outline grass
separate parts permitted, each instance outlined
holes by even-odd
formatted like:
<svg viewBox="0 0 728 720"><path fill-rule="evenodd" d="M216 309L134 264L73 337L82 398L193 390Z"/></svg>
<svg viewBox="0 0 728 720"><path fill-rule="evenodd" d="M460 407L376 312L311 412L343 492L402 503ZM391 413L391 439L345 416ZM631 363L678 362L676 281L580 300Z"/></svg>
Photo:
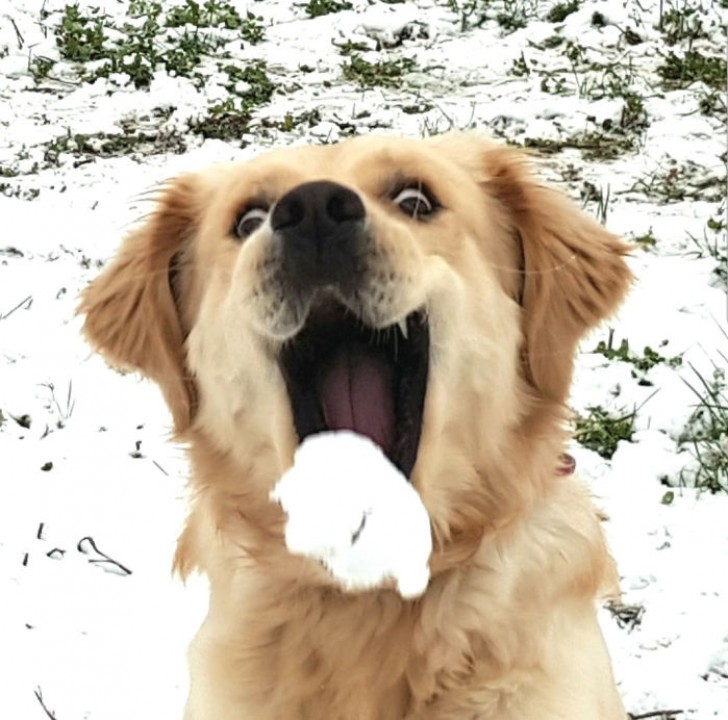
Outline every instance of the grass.
<svg viewBox="0 0 728 720"><path fill-rule="evenodd" d="M679 446L693 457L694 469L684 472L681 480L712 493L728 492L728 390L725 367L728 367L728 358L721 353L721 366L715 366L711 377L707 378L691 366L695 379L692 383L686 381L696 398L695 408L687 423L684 431L679 439Z"/></svg>
<svg viewBox="0 0 728 720"><path fill-rule="evenodd" d="M312 127L321 122L321 113L319 108L314 109L302 112L298 114L287 113L281 120L262 119L261 123L264 128L275 128L284 132L291 132L297 128L304 127Z"/></svg>
<svg viewBox="0 0 728 720"><path fill-rule="evenodd" d="M583 446L596 452L605 459L611 459L615 452L620 441L631 441L634 430L635 411L621 413L617 415L610 413L601 406L588 407L588 415L578 415L575 420L575 439Z"/></svg>
<svg viewBox="0 0 728 720"><path fill-rule="evenodd" d="M667 88L685 88L695 82L701 81L711 88L721 90L725 87L727 67L725 58L718 55L708 55L695 50L687 50L684 54L680 55L670 51L664 59L664 63L656 69Z"/></svg>
<svg viewBox="0 0 728 720"><path fill-rule="evenodd" d="M400 87L404 84L406 75L416 70L418 64L414 58L401 57L373 62L368 61L360 54L355 52L350 55L348 60L343 66L343 75L348 80L357 82L361 87L369 88L374 87Z"/></svg>
<svg viewBox="0 0 728 720"><path fill-rule="evenodd" d="M611 193L612 192L608 184L606 188L598 187L593 183L587 181L582 184L582 197L583 207L585 208L591 203L595 203L594 214L597 220L604 226L607 222Z"/></svg>
<svg viewBox="0 0 728 720"><path fill-rule="evenodd" d="M655 247L657 243L657 239L654 234L654 233L651 227L647 232L631 237L629 241L645 250L647 250Z"/></svg>
<svg viewBox="0 0 728 720"><path fill-rule="evenodd" d="M313 18L352 9L352 4L347 0L310 0L302 6L308 17Z"/></svg>
<svg viewBox="0 0 728 720"><path fill-rule="evenodd" d="M460 31L465 32L471 29L479 27L488 19L488 11L492 3L487 0L448 0L448 7L459 16L459 21Z"/></svg>
<svg viewBox="0 0 728 720"><path fill-rule="evenodd" d="M710 90L701 95L699 102L699 109L702 114L708 116L717 116L725 121L727 110L726 99L724 93Z"/></svg>
<svg viewBox="0 0 728 720"><path fill-rule="evenodd" d="M37 188L24 188L18 185L4 182L0 182L0 195L10 198L31 201L36 199L40 194L40 190Z"/></svg>
<svg viewBox="0 0 728 720"><path fill-rule="evenodd" d="M628 152L636 150L638 142L631 136L626 134L593 131L577 133L562 139L554 140L537 137L525 137L524 142L525 147L536 149L546 154L556 153L568 148L572 148L581 150L585 159L598 159L607 160L614 159Z"/></svg>
<svg viewBox="0 0 728 720"><path fill-rule="evenodd" d="M650 370L659 365L664 365L671 368L681 367L683 361L681 355L668 357L663 355L649 346L645 346L640 354L631 349L627 339L622 340L619 346L615 347L613 341L613 331L610 330L607 341L599 341L593 352L600 354L609 360L621 361L633 365L632 376L639 380L639 384L651 386L652 382L646 377ZM661 344L662 348L668 343L667 339Z"/></svg>
<svg viewBox="0 0 728 720"><path fill-rule="evenodd" d="M538 0L503 0L502 5L502 12L496 13L496 19L499 25L506 30L511 32L520 29L525 28L530 20L534 19L538 16L539 4Z"/></svg>
<svg viewBox="0 0 728 720"><path fill-rule="evenodd" d="M580 140L567 146L579 146L590 151L589 158L611 158L636 148L638 135L650 124L643 97L637 88L638 74L629 55L624 63L607 63L590 60L587 50L577 42L564 40L557 35L549 39L549 45L559 47L568 67L549 71L541 75L540 91L555 95L577 95L581 98L594 101L609 98L621 100L623 104L618 124L608 119L602 126L604 133L582 132ZM514 62L511 73L525 75L533 72L523 58Z"/></svg>
<svg viewBox="0 0 728 720"><path fill-rule="evenodd" d="M632 187L632 191L639 191L650 197L665 203L676 202L692 199L719 202L725 197L725 178L712 174L705 174L700 166L690 161L680 164L672 158L666 164L638 179Z"/></svg>
<svg viewBox="0 0 728 720"><path fill-rule="evenodd" d="M189 121L189 127L190 131L207 139L214 139L243 142L242 138L250 130L251 112L240 103L231 98L211 106L205 116Z"/></svg>
<svg viewBox="0 0 728 720"><path fill-rule="evenodd" d="M538 17L539 7L539 0L465 0L447 0L447 6L458 15L461 33L482 26L488 19L495 19L500 27L509 32L526 27L529 21ZM574 0L556 4L565 7L574 4Z"/></svg>
<svg viewBox="0 0 728 720"><path fill-rule="evenodd" d="M57 24L53 29L60 58L73 64L80 79L91 82L100 78L123 77L137 88L148 87L157 70L163 70L173 76L195 78L201 87L205 82L201 69L211 59L230 56L224 46L236 39L252 44L260 43L266 37L261 18L248 11L243 18L233 5L222 0L208 0L201 4L193 0L165 11L163 4L152 0L130 0L124 20L115 22L98 8L80 9L78 5L66 5ZM51 68L47 61L34 64L33 73L37 80L46 76ZM48 24L55 14L46 14L44 22Z"/></svg>
<svg viewBox="0 0 728 720"><path fill-rule="evenodd" d="M163 131L158 129L146 130L135 128L130 124L120 133L107 133L103 132L88 134L67 132L46 144L43 159L46 167L61 166L64 156L75 157L77 165L81 156L90 156L106 158L137 155L143 157L156 154L173 153L181 154L187 150L187 141L176 132Z"/></svg>
<svg viewBox="0 0 728 720"><path fill-rule="evenodd" d="M229 77L226 88L230 94L228 98L209 107L206 115L189 121L189 128L192 132L205 138L231 141L244 144L243 135L249 132L254 109L269 102L276 89L276 84L271 81L267 73L267 64L263 61L256 61L244 66L229 64L221 67L221 71Z"/></svg>
<svg viewBox="0 0 728 720"><path fill-rule="evenodd" d="M559 2L550 9L546 16L546 20L553 23L558 23L562 22L571 14L577 11L580 7L579 0L569 0L565 2Z"/></svg>
<svg viewBox="0 0 728 720"><path fill-rule="evenodd" d="M48 77L56 64L55 60L42 56L36 56L29 59L28 68L29 72L36 82L37 82Z"/></svg>
<svg viewBox="0 0 728 720"><path fill-rule="evenodd" d="M615 619L620 627L631 631L640 625L644 615L645 609L643 605L631 604L626 604L619 601L610 601L606 607Z"/></svg>
<svg viewBox="0 0 728 720"><path fill-rule="evenodd" d="M704 22L705 18L704 10L699 6L690 2L682 2L681 6L669 8L660 14L658 25L659 29L668 45L673 45L686 40L691 43L696 40L706 38L707 34ZM661 2L660 7L664 10Z"/></svg>
<svg viewBox="0 0 728 720"><path fill-rule="evenodd" d="M714 217L708 219L701 238L688 234L694 248L688 252L688 256L703 258L710 257L717 262L712 272L718 284L728 291L728 246L726 242L726 232L725 205L723 205Z"/></svg>
<svg viewBox="0 0 728 720"><path fill-rule="evenodd" d="M231 95L235 95L241 99L244 110L249 112L252 108L269 103L276 89L276 84L270 79L267 69L267 64L263 61L259 60L243 65L227 64L220 69L229 77L226 88ZM238 87L244 88L239 92Z"/></svg>

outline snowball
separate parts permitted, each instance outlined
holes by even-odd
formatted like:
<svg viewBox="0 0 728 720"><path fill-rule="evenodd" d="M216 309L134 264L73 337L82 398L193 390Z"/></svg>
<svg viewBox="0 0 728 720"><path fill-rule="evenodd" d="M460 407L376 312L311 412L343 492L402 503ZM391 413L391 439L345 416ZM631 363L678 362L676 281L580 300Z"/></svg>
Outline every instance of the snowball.
<svg viewBox="0 0 728 720"><path fill-rule="evenodd" d="M423 594L429 581L428 561L432 548L430 521L428 514L416 489L389 461L379 447L368 438L349 431L338 431L317 434L306 439L297 450L294 465L281 478L271 493L271 499L278 501L288 516L284 537L291 553L309 556L321 562L347 590L366 590L394 581L400 594L407 599Z"/></svg>

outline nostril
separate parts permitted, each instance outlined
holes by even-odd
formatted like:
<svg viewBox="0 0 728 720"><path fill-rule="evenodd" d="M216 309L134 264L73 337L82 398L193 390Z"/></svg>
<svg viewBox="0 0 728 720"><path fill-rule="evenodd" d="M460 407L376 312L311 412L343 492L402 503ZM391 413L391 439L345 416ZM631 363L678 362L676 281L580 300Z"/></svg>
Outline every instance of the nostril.
<svg viewBox="0 0 728 720"><path fill-rule="evenodd" d="M326 214L335 222L340 223L348 221L355 221L363 219L365 215L365 211L364 206L359 196L355 193L345 188L341 188L338 192L333 193L326 205Z"/></svg>
<svg viewBox="0 0 728 720"><path fill-rule="evenodd" d="M271 215L271 225L274 231L275 231L298 225L303 220L305 213L305 207L301 199L290 193L276 204Z"/></svg>

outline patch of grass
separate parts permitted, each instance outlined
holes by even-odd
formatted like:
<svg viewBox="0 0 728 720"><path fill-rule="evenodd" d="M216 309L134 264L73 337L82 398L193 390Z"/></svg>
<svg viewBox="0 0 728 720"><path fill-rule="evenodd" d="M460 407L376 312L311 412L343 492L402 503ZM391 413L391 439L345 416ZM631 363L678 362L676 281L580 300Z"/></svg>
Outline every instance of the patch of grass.
<svg viewBox="0 0 728 720"><path fill-rule="evenodd" d="M637 146L635 139L628 135L617 133L583 132L575 134L564 139L554 140L539 138L526 137L523 146L536 149L547 154L559 152L566 148L573 148L581 150L585 159L600 159L605 160L614 159L627 152L635 150Z"/></svg>
<svg viewBox="0 0 728 720"><path fill-rule="evenodd" d="M569 40L559 44L561 53L567 62L569 67L550 71L544 74L541 81L541 91L557 95L570 95L576 92L579 97L591 100L610 98L622 99L625 103L622 124L623 128L643 126L646 119L643 101L634 86L638 76L634 69L631 56L627 56L626 62L614 64L597 62L590 59L586 48L576 42Z"/></svg>
<svg viewBox="0 0 728 720"><path fill-rule="evenodd" d="M25 189L18 185L15 185L10 183L0 182L0 195L10 198L19 199L27 201L35 200L40 194L40 189L36 188Z"/></svg>
<svg viewBox="0 0 728 720"><path fill-rule="evenodd" d="M267 64L263 61L258 60L243 66L229 64L224 66L220 69L228 76L229 82L225 85L228 92L241 98L243 106L246 110L268 103L276 89L276 84L271 81L267 72Z"/></svg>
<svg viewBox="0 0 728 720"><path fill-rule="evenodd" d="M651 385L651 383L645 380L645 375L656 366L663 364L672 368L680 367L683 361L681 355L669 357L664 356L649 346L645 346L641 355L635 352L630 348L628 339L623 339L618 347L613 346L613 332L610 331L607 341L599 341L593 352L600 354L610 360L616 360L627 363L633 366L632 376L641 380L643 385ZM661 347L667 344L667 339L661 343Z"/></svg>
<svg viewBox="0 0 728 720"><path fill-rule="evenodd" d="M122 123L122 131L118 133L99 132L90 134L66 132L45 145L43 158L45 167L55 167L63 164L65 155L77 166L89 161L90 157L147 156L166 153L184 153L188 146L184 137L176 132L156 127L149 116L142 116ZM168 118L171 111L165 108L157 108L152 117L157 120L164 120ZM139 121L150 125L145 129L138 126Z"/></svg>
<svg viewBox="0 0 728 720"><path fill-rule="evenodd" d="M651 228L648 232L642 234L631 238L631 242L635 244L644 249L649 249L655 247L657 243L657 240Z"/></svg>
<svg viewBox="0 0 728 720"><path fill-rule="evenodd" d="M632 191L640 191L649 197L653 197L665 202L679 202L688 199L696 199L720 202L725 197L725 177L706 173L705 169L690 161L680 165L672 159L664 166L659 168L654 172L638 179L632 187Z"/></svg>
<svg viewBox="0 0 728 720"><path fill-rule="evenodd" d="M239 141L243 145L242 136L250 130L251 112L242 102L229 98L223 102L210 107L206 116L189 122L189 127L192 132L206 138L228 141Z"/></svg>
<svg viewBox="0 0 728 720"><path fill-rule="evenodd" d="M721 90L725 87L727 67L725 58L717 55L707 55L695 50L688 50L682 55L678 55L671 51L665 58L664 63L657 68L658 74L663 78L665 85L671 88L684 88L695 82L700 81L717 90Z"/></svg>
<svg viewBox="0 0 728 720"><path fill-rule="evenodd" d="M595 451L605 459L611 459L620 440L631 441L634 431L635 411L618 415L611 414L600 406L588 407L588 415L584 416L578 415L575 421L575 438L581 445Z"/></svg>
<svg viewBox="0 0 728 720"><path fill-rule="evenodd" d="M470 29L480 27L488 18L488 11L492 4L492 0L447 0L448 7L459 16L460 22L460 31L465 32Z"/></svg>
<svg viewBox="0 0 728 720"><path fill-rule="evenodd" d="M347 0L309 0L306 4L302 6L309 18L314 18L346 10L352 9L352 4Z"/></svg>
<svg viewBox="0 0 728 720"><path fill-rule="evenodd" d="M255 16L252 12L248 11L241 27L241 35L243 39L251 44L257 44L263 41L265 37L265 29L262 23L263 19L261 16Z"/></svg>
<svg viewBox="0 0 728 720"><path fill-rule="evenodd" d="M185 0L185 4L171 8L166 18L165 25L172 28L177 28L189 25L199 28L223 27L232 30L241 28L244 21L234 6L227 2L208 0L202 4L192 0ZM137 0L140 14L147 9ZM131 0L133 5L136 0Z"/></svg>
<svg viewBox="0 0 728 720"><path fill-rule="evenodd" d="M694 248L687 254L700 258L710 257L717 262L712 272L718 284L728 290L728 247L726 243L726 233L725 206L723 206L713 218L709 218L703 231L702 237L698 237L688 234Z"/></svg>
<svg viewBox="0 0 728 720"><path fill-rule="evenodd" d="M348 62L343 65L343 74L346 79L357 82L361 87L401 87L404 81L404 76L417 68L416 59L403 57L390 60L380 60L373 63L368 61L357 52L349 56Z"/></svg>
<svg viewBox="0 0 728 720"><path fill-rule="evenodd" d="M571 93L571 90L567 86L565 78L561 75L550 74L542 78L540 85L541 91L549 94L558 95L566 95Z"/></svg>
<svg viewBox="0 0 728 720"><path fill-rule="evenodd" d="M77 3L73 5L66 5L59 25L56 29L56 45L62 58L73 62L83 62L106 59L108 52L105 46L108 40L106 32L106 19L99 8L90 8L87 15L82 14Z"/></svg>
<svg viewBox="0 0 728 720"><path fill-rule="evenodd" d="M691 43L695 40L707 37L707 33L703 24L704 14L703 8L695 4L684 2L681 7L670 8L665 12L661 13L659 21L659 28L662 33L667 44L674 45L686 39Z"/></svg>
<svg viewBox="0 0 728 720"><path fill-rule="evenodd" d="M76 71L82 80L91 81L112 76L124 76L138 88L149 86L156 70L162 69L173 76L190 77L201 87L205 80L200 70L206 60L229 56L224 46L237 38L253 44L264 39L264 29L261 18L249 12L243 18L233 5L223 0L207 0L202 4L192 0L186 0L185 4L166 10L161 3L153 0L130 0L126 16L121 22L115 21L97 8L86 9L82 12L77 4L65 6L59 24L55 26L56 43L61 59L80 64ZM36 70L40 73L47 68L42 66ZM56 15L45 14L46 20Z"/></svg>
<svg viewBox="0 0 728 720"><path fill-rule="evenodd" d="M553 23L563 22L569 15L575 12L579 9L579 0L568 0L565 2L559 2L550 9L546 16L546 20Z"/></svg>
<svg viewBox="0 0 728 720"><path fill-rule="evenodd" d="M728 357L722 355L722 367L715 367L712 376L708 379L692 367L696 380L695 384L686 381L697 398L695 409L688 421L685 429L679 440L679 445L692 456L696 467L689 477L687 472L680 477L683 482L687 481L697 487L714 493L722 491L728 492L728 387L726 383L725 368L728 364Z"/></svg>
<svg viewBox="0 0 728 720"><path fill-rule="evenodd" d="M206 115L189 123L190 131L203 137L243 143L242 138L245 133L249 132L253 109L268 102L277 88L267 75L267 67L265 61L256 61L242 67L233 64L225 65L220 69L230 78L226 88L231 96L224 101L210 107Z"/></svg>
<svg viewBox="0 0 728 720"><path fill-rule="evenodd" d="M540 47L543 49L552 49L558 47L564 43L565 39L562 35L552 35L547 38L541 43Z"/></svg>
<svg viewBox="0 0 728 720"><path fill-rule="evenodd" d="M290 132L299 127L304 126L309 128L318 124L321 120L321 114L319 108L306 111L296 115L287 113L282 120L272 120L266 119L261 122L262 126L268 128L275 128L284 132Z"/></svg>
<svg viewBox="0 0 728 720"><path fill-rule="evenodd" d="M520 57L515 59L513 62L510 72L513 75L519 77L529 76L531 72L525 57L522 51Z"/></svg>
<svg viewBox="0 0 728 720"><path fill-rule="evenodd" d="M347 39L340 44L334 43L337 47L340 54L344 56L351 56L363 52L367 52L370 48L366 43L353 41L349 39Z"/></svg>
<svg viewBox="0 0 728 720"><path fill-rule="evenodd" d="M643 605L629 604L625 604L619 601L611 601L606 606L621 628L631 631L641 624L642 619L644 615L645 609Z"/></svg>
<svg viewBox="0 0 728 720"><path fill-rule="evenodd" d="M595 206L593 213L596 218L602 225L606 225L609 211L611 196L611 189L608 184L605 188L602 186L597 187L593 182L585 181L582 186L582 193L583 207L585 208L593 202Z"/></svg>
<svg viewBox="0 0 728 720"><path fill-rule="evenodd" d="M620 118L620 127L626 130L638 130L643 129L649 125L643 99L638 93L628 90L623 92L621 96L624 102Z"/></svg>
<svg viewBox="0 0 728 720"><path fill-rule="evenodd" d="M102 157L115 157L133 154L140 154L146 156L157 154L170 153L180 154L186 152L187 146L184 138L174 133L135 131L130 131L116 134L106 133L98 133L86 136L76 136L77 152Z"/></svg>
<svg viewBox="0 0 728 720"><path fill-rule="evenodd" d="M496 14L496 20L501 27L511 32L520 29L525 28L530 20L538 16L538 0L503 0L502 5L503 11Z"/></svg>
<svg viewBox="0 0 728 720"><path fill-rule="evenodd" d="M727 112L726 101L724 93L716 91L708 91L702 95L699 101L699 109L702 114L708 116L717 116L725 119Z"/></svg>
<svg viewBox="0 0 728 720"><path fill-rule="evenodd" d="M418 98L414 103L401 106L402 113L412 115L428 112L434 108L432 103L422 98Z"/></svg>
<svg viewBox="0 0 728 720"><path fill-rule="evenodd" d="M56 63L56 61L43 56L34 56L29 62L28 68L31 75L34 79L37 82L48 77Z"/></svg>

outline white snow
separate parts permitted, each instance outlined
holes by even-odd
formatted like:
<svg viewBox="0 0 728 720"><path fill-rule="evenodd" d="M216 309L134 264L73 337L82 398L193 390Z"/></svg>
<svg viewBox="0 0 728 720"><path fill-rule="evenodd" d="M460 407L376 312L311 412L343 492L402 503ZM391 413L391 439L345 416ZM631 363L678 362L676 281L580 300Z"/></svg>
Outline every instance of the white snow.
<svg viewBox="0 0 728 720"><path fill-rule="evenodd" d="M610 73L643 98L648 127L629 131L636 147L613 158L588 158L572 147L544 157L541 171L580 202L587 183L610 194L605 224L630 239L652 232L655 246L636 250L631 261L638 283L618 316L583 342L571 402L577 412L598 405L615 412L634 411L636 432L608 461L575 443L576 464L610 518L605 525L622 577L623 603L637 618L630 623L604 611L601 619L627 709L636 714L676 710L675 720L711 720L728 718L728 494L700 492L688 485L697 465L690 446L678 442L699 400L691 389L727 366L726 287L716 276L720 260L695 244L707 238L725 258L725 231L712 231L707 223L725 218L725 92L696 81L674 89L664 86L657 69L671 52L681 55L688 49L725 58L724 4L707 0L586 0L562 24L543 21L551 3L509 0L509 8L538 8L539 19L508 33L493 19L502 1L480 26L462 31L459 15L448 0L409 0L403 4L352 0L353 9L309 20L296 2L233 2L240 12L262 15L267 37L260 45L228 42L235 65L262 58L279 90L253 117L240 142L204 139L189 132L189 123L225 97L226 77L209 58L197 69L209 76L202 84L157 69L149 89L136 88L122 75L81 83L72 63L61 60L54 34L67 0L4 0L0 5L0 634L0 720L152 720L181 717L186 691L185 647L206 612L205 580L193 577L184 588L168 569L184 512L186 465L181 450L168 442L170 418L155 387L107 368L81 340L75 312L78 293L112 254L126 228L150 209L139 197L161 179L220 160L244 159L271 146L338 140L355 131L416 135L475 125L513 142L599 132L604 121L619 122L621 95L598 99L582 81L600 82ZM377 41L400 44L387 53L361 52L371 62L388 57L414 57L419 65L402 87L365 89L343 78L340 46L347 40L375 48ZM187 148L179 154L146 148L107 156L62 149L69 136L87 132L92 148L104 143L97 133L111 133L118 139L138 127L156 137L179 136ZM648 345L665 357L683 356L682 366L660 365L636 376L631 365L593 352L612 327L615 347L625 338L637 355ZM658 27L661 12L695 8L705 36L669 45ZM78 0L80 13L99 5L114 24L123 23L128 1ZM563 52L567 41L581 44L598 69L573 68ZM33 78L32 63L43 56L56 61L46 77ZM320 114L287 130L274 124L316 110ZM669 194L672 172L685 179L686 195ZM417 20L429 37L403 36L403 26ZM131 571L128 575L105 571L102 554ZM546 92L543 79L564 79L563 93ZM600 29L590 21L599 12L612 24ZM628 27L642 38L632 46L624 40ZM529 67L526 76L512 72L521 57ZM559 47L540 44L554 35L566 38ZM704 114L701 107L714 100L719 111Z"/></svg>
<svg viewBox="0 0 728 720"><path fill-rule="evenodd" d="M407 599L418 596L425 592L429 579L428 562L432 548L430 520L418 492L370 439L348 431L319 433L306 439L296 451L294 465L284 474L271 493L272 498L281 504L287 515L285 538L289 551L319 560L346 589L354 591L375 588L394 581L400 594Z"/></svg>

